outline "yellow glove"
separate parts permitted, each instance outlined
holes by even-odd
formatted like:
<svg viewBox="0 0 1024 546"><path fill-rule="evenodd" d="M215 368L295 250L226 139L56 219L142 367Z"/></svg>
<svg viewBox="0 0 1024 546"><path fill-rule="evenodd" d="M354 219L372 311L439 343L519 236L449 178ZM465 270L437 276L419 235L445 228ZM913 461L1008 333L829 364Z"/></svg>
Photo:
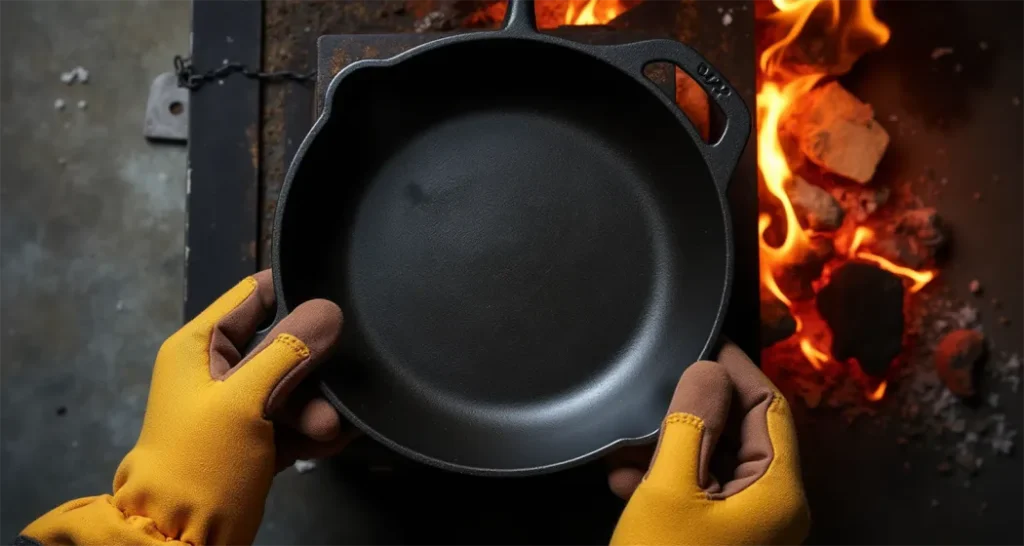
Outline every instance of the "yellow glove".
<svg viewBox="0 0 1024 546"><path fill-rule="evenodd" d="M716 362L699 361L686 370L676 388L648 474L635 469L618 469L608 477L613 491L629 499L611 540L612 545L631 544L659 545L678 544L796 544L806 538L810 519L800 474L796 436L789 407L771 383L739 348L730 343L723 347ZM731 410L740 416L737 461L731 480L719 484L712 474L716 447L727 428Z"/></svg>
<svg viewBox="0 0 1024 546"><path fill-rule="evenodd" d="M113 495L85 498L60 506L27 527L21 534L40 543L113 544L161 544L177 540L191 545L252 543L262 517L266 497L276 471L292 463L297 456L318 456L337 451L349 438L340 432L339 418L324 400L285 404L300 381L326 356L339 335L343 316L337 306L325 300L311 300L294 309L244 360L239 350L249 340L275 303L270 271L265 271L242 281L164 343L157 356L145 418L138 442L121 463L114 478ZM299 432L269 421L270 415L290 422Z"/></svg>

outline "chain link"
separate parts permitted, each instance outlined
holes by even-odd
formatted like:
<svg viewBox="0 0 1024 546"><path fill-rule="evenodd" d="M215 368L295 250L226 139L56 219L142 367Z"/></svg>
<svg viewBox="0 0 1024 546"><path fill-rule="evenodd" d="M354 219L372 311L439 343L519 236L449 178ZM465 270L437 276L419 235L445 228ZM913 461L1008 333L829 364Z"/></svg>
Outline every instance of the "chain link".
<svg viewBox="0 0 1024 546"><path fill-rule="evenodd" d="M178 86L189 89L193 91L214 80L219 80L236 73L255 80L272 82L289 81L300 83L306 83L316 78L317 74L316 70L306 73L301 73L290 71L262 72L252 70L240 63L226 63L217 68L198 74L191 62L191 58L177 55L174 58L174 65Z"/></svg>

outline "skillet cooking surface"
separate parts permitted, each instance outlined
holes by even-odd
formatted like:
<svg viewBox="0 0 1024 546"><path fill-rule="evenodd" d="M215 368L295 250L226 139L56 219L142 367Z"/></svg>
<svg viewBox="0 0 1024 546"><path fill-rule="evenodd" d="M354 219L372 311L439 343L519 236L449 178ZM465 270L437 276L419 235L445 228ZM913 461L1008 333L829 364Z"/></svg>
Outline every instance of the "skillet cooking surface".
<svg viewBox="0 0 1024 546"><path fill-rule="evenodd" d="M605 62L565 47L515 38L454 43L410 57L393 66L359 68L343 77L335 91L330 117L297 165L279 229L279 271L288 308L314 296L332 299L344 309L346 322L339 354L325 380L342 412L375 437L417 459L470 472L533 471L587 456L618 440L648 436L657 429L680 373L701 355L714 333L727 287L728 244L721 199L701 154L670 108L649 89Z"/></svg>

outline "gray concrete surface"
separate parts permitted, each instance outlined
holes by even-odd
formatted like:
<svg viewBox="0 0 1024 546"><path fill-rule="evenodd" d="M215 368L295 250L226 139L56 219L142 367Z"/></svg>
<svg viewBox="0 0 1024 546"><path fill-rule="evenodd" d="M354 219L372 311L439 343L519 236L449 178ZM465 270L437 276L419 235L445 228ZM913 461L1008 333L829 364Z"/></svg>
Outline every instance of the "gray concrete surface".
<svg viewBox="0 0 1024 546"><path fill-rule="evenodd" d="M188 51L190 3L181 0L165 2L129 1L87 2L0 2L0 127L0 379L0 541L7 543L34 517L71 498L110 492L115 466L136 440L144 410L153 357L161 341L180 324L183 276L185 181L185 147L150 145L140 136L150 80L171 67L172 55ZM80 65L90 70L89 84L67 86L60 81L61 73ZM66 101L65 111L54 110L55 99ZM88 101L84 111L77 107L78 100Z"/></svg>

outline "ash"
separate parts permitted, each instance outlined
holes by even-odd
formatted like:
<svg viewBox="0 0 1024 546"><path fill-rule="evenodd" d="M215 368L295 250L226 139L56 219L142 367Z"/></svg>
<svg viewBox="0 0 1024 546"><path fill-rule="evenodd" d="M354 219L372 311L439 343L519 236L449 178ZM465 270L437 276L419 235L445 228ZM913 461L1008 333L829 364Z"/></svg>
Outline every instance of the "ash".
<svg viewBox="0 0 1024 546"><path fill-rule="evenodd" d="M918 336L906 364L898 373L892 399L899 409L900 426L911 442L937 447L953 465L953 470L971 477L982 471L986 456L1012 456L1018 431L1009 427L1001 405L1003 400L1018 392L1021 378L1021 361L1019 355L989 350L989 357L981 363L977 375L982 392L966 400L952 393L939 377L934 364L935 348L944 335L956 329L972 329L984 334L978 309L969 304L955 304L951 301L936 298L921 305L923 310L916 324ZM1010 391L1001 396L1000 391Z"/></svg>
<svg viewBox="0 0 1024 546"><path fill-rule="evenodd" d="M969 399L958 397L944 384L935 367L936 348L945 335L955 330L969 329L984 333L979 310L969 303L957 303L938 296L928 297L920 295L913 296L920 299L909 306L914 316L908 318L909 336L896 370L889 376L888 391L883 400L876 402L866 400L863 379L851 370L844 374L828 368L822 372L810 367L793 337L766 349L765 370L785 393L815 411L823 407L839 412L848 425L860 419L881 427L900 427L899 443L926 446L939 452L943 459L936 467L936 473L945 476L961 476L968 482L984 468L986 458L1013 456L1019 431L1010 426L1003 408L1006 402L1019 395L1022 371L1021 355L994 350L989 346L988 357L978 364L976 372L978 393Z"/></svg>

